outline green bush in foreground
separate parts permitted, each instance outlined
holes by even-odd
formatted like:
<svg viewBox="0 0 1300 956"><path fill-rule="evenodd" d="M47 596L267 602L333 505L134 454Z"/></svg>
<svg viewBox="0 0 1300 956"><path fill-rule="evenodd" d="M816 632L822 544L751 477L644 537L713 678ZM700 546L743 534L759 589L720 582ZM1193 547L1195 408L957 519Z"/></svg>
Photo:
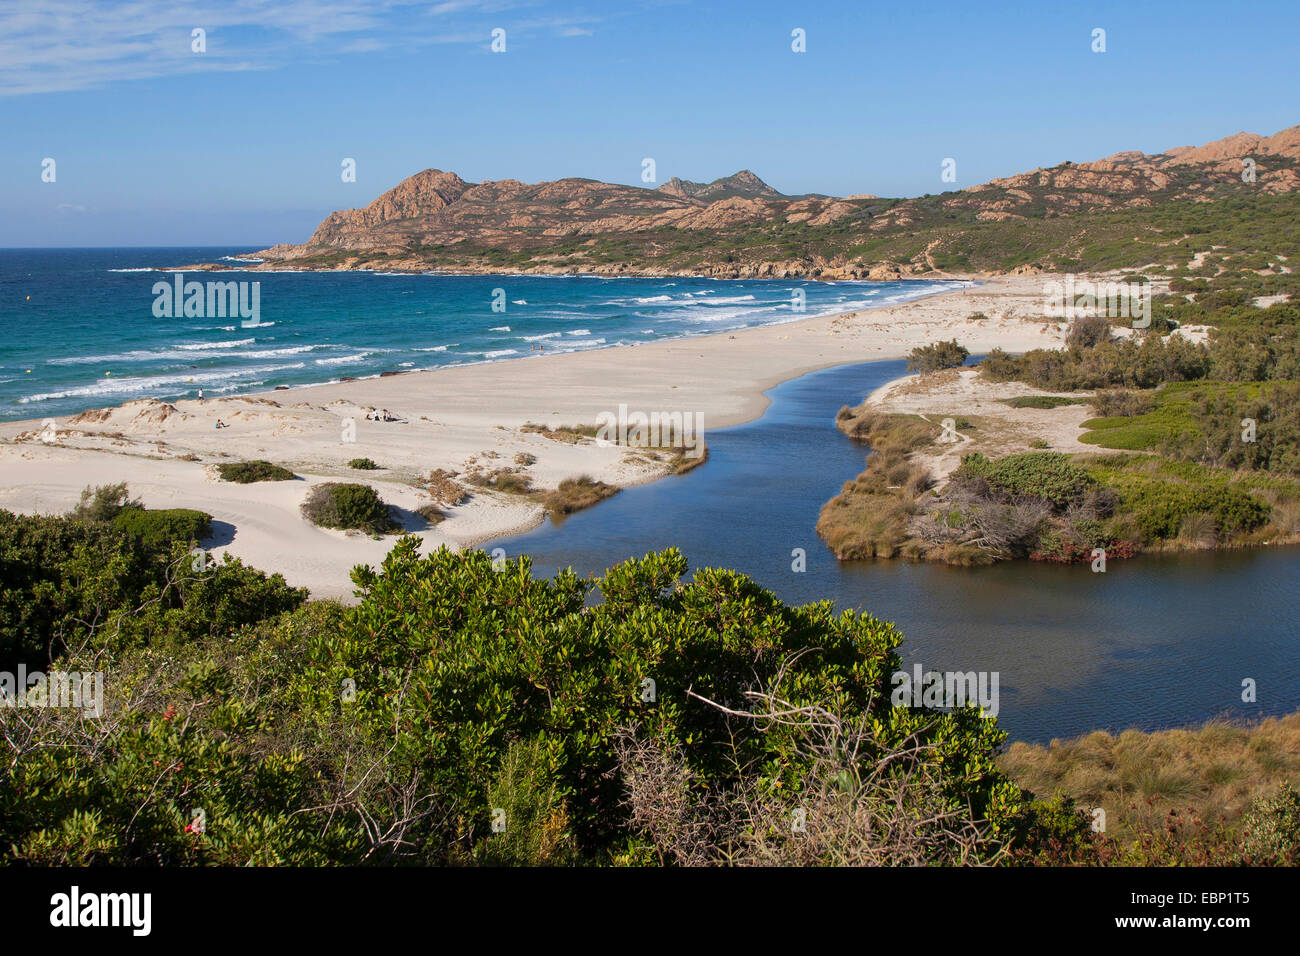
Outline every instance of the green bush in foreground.
<svg viewBox="0 0 1300 956"><path fill-rule="evenodd" d="M363 484L327 482L313 487L301 507L302 515L313 523L325 527L343 530L358 530L373 534L385 534L400 530L400 525L392 519L387 506L372 487Z"/></svg>
<svg viewBox="0 0 1300 956"><path fill-rule="evenodd" d="M133 645L108 655L104 718L94 722L57 709L27 712L33 731L0 737L0 844L24 863L184 865L438 863L649 863L676 859L660 818L639 816L627 803L630 781L644 778L626 758L625 742L675 755L692 813L725 792L753 799L786 824L793 807L827 808L828 818L810 810L811 831L826 834L812 862L842 859L845 846L823 820L855 819L835 793L870 795L854 781L876 781L913 805L955 820L974 859L993 859L1024 822L1028 802L992 765L1004 733L971 706L944 712L890 704L900 633L890 624L856 612L835 613L829 602L791 608L742 574L703 568L687 583L685 559L674 550L627 562L593 583L566 571L549 580L533 578L526 558L499 569L485 552L418 554L418 539L402 538L379 567L353 571L361 603L349 608L321 601L185 642ZM755 859L793 860L814 845L741 832ZM859 751L810 748L823 713L843 721L850 739L871 742ZM954 857L922 822L897 860L946 861ZM745 711L763 709L754 689L765 689L808 714L808 722L756 720ZM702 862L725 863L701 837ZM205 829L192 827L194 808L204 809ZM856 848L875 832L858 827ZM17 712L0 710L7 731Z"/></svg>
<svg viewBox="0 0 1300 956"><path fill-rule="evenodd" d="M117 522L91 523L62 517L17 515L0 510L0 670L12 671L20 661L30 668L42 667L71 648L96 646L97 635L113 635L107 646L114 651L147 644L174 645L249 624L301 605L307 594L303 589L288 588L280 574L266 576L227 556L221 563L205 559L198 569L190 550L199 512L185 512L179 521L173 512L148 512ZM148 526L139 534L131 526L140 519ZM151 514L169 516L150 526ZM170 533L178 535L169 542L161 540Z"/></svg>
<svg viewBox="0 0 1300 956"><path fill-rule="evenodd" d="M222 480L238 483L251 483L265 481L279 481L292 480L297 477L292 471L264 460L254 460L234 463L221 463L216 466Z"/></svg>

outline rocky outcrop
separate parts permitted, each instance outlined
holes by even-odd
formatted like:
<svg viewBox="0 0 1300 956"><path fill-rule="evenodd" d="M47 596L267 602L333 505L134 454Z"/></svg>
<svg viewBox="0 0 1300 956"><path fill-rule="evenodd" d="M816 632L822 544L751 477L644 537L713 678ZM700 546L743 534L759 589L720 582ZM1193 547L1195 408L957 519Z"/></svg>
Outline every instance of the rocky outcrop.
<svg viewBox="0 0 1300 956"><path fill-rule="evenodd" d="M777 200L787 198L771 187L747 168L727 177L718 179L706 184L687 181L674 177L659 187L656 191L680 198L707 203L733 198L752 199L772 199Z"/></svg>

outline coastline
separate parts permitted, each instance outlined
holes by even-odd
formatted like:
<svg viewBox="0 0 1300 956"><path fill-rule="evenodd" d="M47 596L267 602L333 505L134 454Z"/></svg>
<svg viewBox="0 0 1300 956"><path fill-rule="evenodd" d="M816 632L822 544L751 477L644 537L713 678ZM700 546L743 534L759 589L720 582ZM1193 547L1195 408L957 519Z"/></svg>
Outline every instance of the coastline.
<svg viewBox="0 0 1300 956"><path fill-rule="evenodd" d="M350 597L349 572L355 563L378 564L393 543L314 527L299 516L297 507L309 484L338 479L371 483L388 503L409 512L430 500L413 482L439 468L460 472L509 466L518 454L536 458L523 468L537 488L553 488L565 478L586 474L622 488L668 475L668 465L632 449L555 441L521 429L526 424L563 425L592 424L599 414L625 405L632 410L692 413L702 417L705 442L710 430L753 420L768 407L762 392L776 384L831 365L903 358L916 345L955 337L975 353L998 347L1013 351L1060 344L1064 327L1041 319L1042 285L1051 275L993 277L982 284L865 310L682 339L392 375L200 401L137 401L56 421L55 441L41 441L39 420L0 425L0 507L29 514L69 511L85 486L122 481L149 507L192 507L212 513L218 533L208 546L311 589L314 597ZM429 546L464 547L534 527L545 518L541 505L530 499L471 487L472 495L440 524L417 532ZM293 469L304 481L234 485L214 478L214 463L262 457ZM371 422L363 416L368 407L390 409L402 422ZM347 460L369 456L385 470L352 471ZM356 421L356 442L343 441L340 424L350 416Z"/></svg>

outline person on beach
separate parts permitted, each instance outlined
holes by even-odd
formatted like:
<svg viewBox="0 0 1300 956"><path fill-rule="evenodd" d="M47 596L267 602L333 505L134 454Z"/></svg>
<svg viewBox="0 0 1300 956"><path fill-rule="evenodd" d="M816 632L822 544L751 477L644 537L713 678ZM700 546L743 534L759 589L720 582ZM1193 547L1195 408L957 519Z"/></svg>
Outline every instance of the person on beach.
<svg viewBox="0 0 1300 956"><path fill-rule="evenodd" d="M220 419L217 419L214 428L219 429L230 427Z"/></svg>

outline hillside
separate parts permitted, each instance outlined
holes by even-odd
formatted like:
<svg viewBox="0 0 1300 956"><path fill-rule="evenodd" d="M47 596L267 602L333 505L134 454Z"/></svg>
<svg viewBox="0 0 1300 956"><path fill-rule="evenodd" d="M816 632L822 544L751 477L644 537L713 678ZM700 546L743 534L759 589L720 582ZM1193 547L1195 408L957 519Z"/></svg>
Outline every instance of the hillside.
<svg viewBox="0 0 1300 956"><path fill-rule="evenodd" d="M782 195L748 170L705 184L674 178L654 189L574 178L530 184L509 180L468 183L454 173L431 168L415 174L362 208L331 213L304 245L279 244L258 254L263 268L431 270L620 274L698 274L723 277L895 278L947 271L988 272L1135 266L1161 259L1140 247L1177 245L1187 234L1182 227L1197 205L1236 198L1288 217L1300 185L1300 125L1267 137L1241 133L1198 147L1176 147L1154 155L1127 151L1088 163L1067 162L947 193L906 199ZM1242 181L1246 160L1254 161L1254 181ZM1098 249L1107 252L1105 263L1091 261Z"/></svg>

